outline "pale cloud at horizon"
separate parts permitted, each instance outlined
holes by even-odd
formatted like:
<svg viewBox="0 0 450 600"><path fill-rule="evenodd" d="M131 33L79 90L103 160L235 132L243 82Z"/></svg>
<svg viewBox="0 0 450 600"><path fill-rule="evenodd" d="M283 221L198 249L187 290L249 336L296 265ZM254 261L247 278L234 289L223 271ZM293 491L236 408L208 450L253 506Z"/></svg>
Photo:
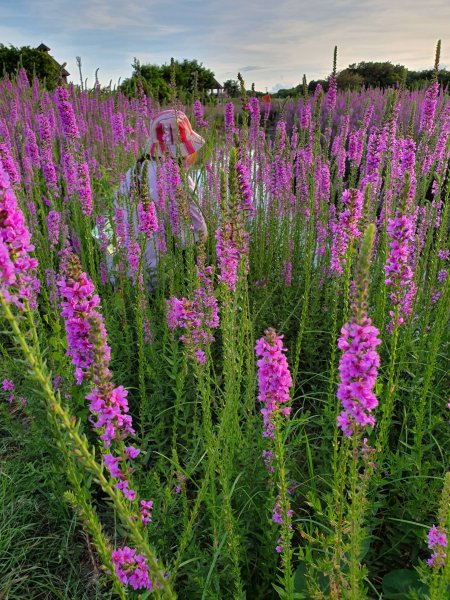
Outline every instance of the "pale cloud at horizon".
<svg viewBox="0 0 450 600"><path fill-rule="evenodd" d="M254 4L233 0L223 3L218 0L166 0L151 0L144 3L140 0L80 0L76 2L65 0L17 0L14 5L8 0L0 0L2 19L0 26L0 42L17 46L47 44L57 61L66 62L72 80L77 82L79 78L75 57L82 56L83 76L93 83L95 69L99 67L99 78L103 85L131 75L134 56L142 63L167 63L172 56L177 59L196 58L215 73L217 80L235 79L238 71L242 72L248 85L254 82L257 89L292 86L300 82L305 72L308 80L327 76L331 69L333 47L338 45L338 69L345 68L348 64L365 60L390 60L413 69L432 68L436 39L442 39L442 66L450 65L450 36L447 25L450 21L450 3L446 0L432 0L427 3L417 0L381 0L376 3L366 0L345 0L338 3L327 0L318 0L314 3L298 0L260 0L256 9Z"/></svg>

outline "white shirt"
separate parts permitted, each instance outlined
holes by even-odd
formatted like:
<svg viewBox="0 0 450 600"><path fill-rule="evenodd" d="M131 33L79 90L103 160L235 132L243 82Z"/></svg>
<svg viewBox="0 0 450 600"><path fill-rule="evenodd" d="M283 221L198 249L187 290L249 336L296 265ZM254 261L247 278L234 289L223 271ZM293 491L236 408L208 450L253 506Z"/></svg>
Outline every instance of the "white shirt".
<svg viewBox="0 0 450 600"><path fill-rule="evenodd" d="M190 195L188 202L188 212L190 223L190 233L185 231L181 228L176 237L179 241L182 247L186 246L190 240L198 241L203 236L207 235L207 227L203 216L195 201L195 184L191 177L187 178ZM139 225L137 204L131 197L132 179L135 175L136 166L128 170L120 186L114 203L115 207L123 207L125 218L131 228L129 213L132 212L132 232L136 240L139 238ZM158 249L158 237L162 232L153 233L152 239L147 239L144 252L147 272L155 273L158 264L160 253ZM148 166L148 189L150 197L157 207L159 198L157 177L158 173L158 161L150 160L143 163ZM113 265L113 259L114 249L107 253L107 269L111 272ZM157 208L158 222L163 218L165 228L169 223L169 215L163 214ZM138 180L141 181L141 173Z"/></svg>

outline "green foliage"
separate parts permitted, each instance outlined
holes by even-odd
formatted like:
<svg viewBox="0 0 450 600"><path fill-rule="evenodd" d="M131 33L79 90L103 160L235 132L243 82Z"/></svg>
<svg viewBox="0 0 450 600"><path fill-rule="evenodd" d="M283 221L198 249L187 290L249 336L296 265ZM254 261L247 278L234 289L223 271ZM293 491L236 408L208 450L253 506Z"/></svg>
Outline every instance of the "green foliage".
<svg viewBox="0 0 450 600"><path fill-rule="evenodd" d="M410 89L421 89L430 85L433 79L434 73L433 69L418 71L409 70L403 65L393 65L390 61L384 62L362 62L352 64L337 73L337 79L338 89L357 91L363 87L370 88L381 88L394 87L398 85L403 85ZM279 90L274 96L279 98L298 97L302 94L302 85L300 84L292 88ZM443 87L450 86L450 72L445 69L437 70L437 79ZM308 85L308 93L313 94L319 82L326 93L328 89L328 80L311 80Z"/></svg>
<svg viewBox="0 0 450 600"><path fill-rule="evenodd" d="M55 61L46 53L28 46L18 48L11 45L10 48L0 43L0 68L4 74L8 74L10 77L16 75L21 66L24 68L30 81L35 76L50 90L54 89L61 81L60 69Z"/></svg>
<svg viewBox="0 0 450 600"><path fill-rule="evenodd" d="M139 61L135 58L133 65L133 72L131 77L123 81L120 88L127 96L136 95L139 84L143 88L144 92L159 102L164 102L170 99L170 90L171 78L174 73L178 96L183 100L192 100L194 91L195 80L198 92L203 99L207 91L214 86L214 73L205 67L195 59L191 60L174 61L174 68L172 73L171 62L162 65L150 64L141 65Z"/></svg>
<svg viewBox="0 0 450 600"><path fill-rule="evenodd" d="M349 76L361 76L363 83L366 87L378 87L383 88L395 86L397 84L404 84L406 81L407 69L402 65L394 65L388 61L383 62L362 62L355 64L351 64L346 70Z"/></svg>
<svg viewBox="0 0 450 600"><path fill-rule="evenodd" d="M443 119L439 115L430 139L418 131L416 114L406 90L340 96L340 104L347 100L350 132L359 129L367 104L376 98L373 125L381 130L392 117L398 96L402 101L396 132L398 143L381 147L379 173L382 195L391 191L391 212L401 203L399 180L392 181L392 151L410 134L417 142L416 193L412 201L428 229L415 260L417 294L410 314L394 337L385 328L392 307L384 269L388 247L386 220L377 219L375 250L371 249L379 193L366 186L359 235L349 243L342 275L330 272L333 226L343 213L342 188L364 185L366 150L360 165L340 175L332 143L345 141L321 126L322 96L311 101L312 128L271 135L263 120L260 127L243 125L237 147L227 145L219 127L203 130L208 143L192 173L202 191L192 193L184 171L168 203L183 220L186 197L201 205L210 232L206 244L177 244L167 215L159 208L168 246L158 265L157 287L140 288L128 275L130 245L119 247L115 194L120 174L136 163L136 151L147 141L137 125L141 112L120 93L106 96L94 89L83 116L86 126L78 143L99 165L91 179L94 203L92 216L82 215L76 191L68 195L63 169L58 169L58 195L48 189L39 167L28 173L28 188L17 185L17 194L33 236L43 280L38 308L31 313L1 309L0 381L9 376L29 402L23 409L0 392L2 484L0 506L6 506L0 529L0 594L9 600L110 600L114 579L109 575L111 547L138 546L152 559L156 555L168 573L170 592L157 592L155 596L194 600L267 600L401 598L440 600L446 597L450 567L427 568L426 532L432 523L449 528L450 475L445 476L450 443L448 421L450 283L437 284L438 273L445 263L437 254L448 246L450 207L446 171L437 172L435 162L424 175L420 164L427 147L435 149ZM47 269L57 270L66 235L76 244L83 269L95 283L111 349L112 383L126 387L136 437L126 439L142 451L132 464L136 501L126 503L101 463L104 446L89 420L89 379L76 385L64 325L51 283L43 283ZM361 447L362 439L344 437L337 426L340 328L348 321L353 298L356 314L365 309L381 334L375 430L367 427L368 446ZM255 342L269 326L282 335L294 383L289 404L293 410L276 429L274 473L266 471L261 453L270 446L263 436L254 351ZM220 326L213 330L215 341L205 345L205 365L192 360L180 335L167 324L167 300L174 295L188 307L199 290L198 267L210 264L213 292L220 305ZM249 241L249 253L241 253L237 289L232 293L218 277L216 231L229 218L231 230ZM116 267L112 280L99 279L103 255L99 219L109 217ZM47 206L42 195L63 215L67 232L54 249L47 242ZM256 215L242 217L242 175L236 165L247 158ZM111 139L110 108L122 114L133 144L103 142ZM154 500L153 522L144 528L136 517L139 499ZM135 67L156 81L154 94L172 91L156 66ZM12 124L13 154L19 164L23 151L22 123ZM277 495L284 515L293 510L283 528L272 520ZM58 159L68 142L55 136L51 149ZM121 587L122 597L141 600L152 596ZM427 191L435 179L442 207L428 198ZM330 187L325 193L321 175L329 167ZM62 377L60 390L53 389L50 374ZM77 112L81 103L76 89L70 99ZM379 422L389 400L389 417L382 428ZM439 98L438 116L449 97ZM27 101L31 92L24 86L20 92ZM138 203L124 198L130 211ZM134 80L145 91L146 79ZM297 90L305 96L306 81ZM442 298L431 301L437 288ZM284 267L292 267L289 282Z"/></svg>
<svg viewBox="0 0 450 600"><path fill-rule="evenodd" d="M425 585L421 583L418 573L415 571L407 569L397 569L392 571L391 571L384 576L382 583L383 597L386 600L410 600L415 593L415 598L425 598L425 594L427 589Z"/></svg>
<svg viewBox="0 0 450 600"><path fill-rule="evenodd" d="M240 93L240 88L239 83L237 80L229 79L228 80L224 82L223 86L224 90L230 98L235 98L239 97Z"/></svg>
<svg viewBox="0 0 450 600"><path fill-rule="evenodd" d="M105 579L100 566L89 552L86 543L87 539L64 500L65 482L60 475L61 461L48 430L38 427L21 412L12 417L3 403L0 407L1 426L0 431L0 461L2 465L0 477L0 583L1 597L5 600L53 599L58 600L108 600L112 597L105 584ZM21 391L31 400L34 387L24 382Z"/></svg>

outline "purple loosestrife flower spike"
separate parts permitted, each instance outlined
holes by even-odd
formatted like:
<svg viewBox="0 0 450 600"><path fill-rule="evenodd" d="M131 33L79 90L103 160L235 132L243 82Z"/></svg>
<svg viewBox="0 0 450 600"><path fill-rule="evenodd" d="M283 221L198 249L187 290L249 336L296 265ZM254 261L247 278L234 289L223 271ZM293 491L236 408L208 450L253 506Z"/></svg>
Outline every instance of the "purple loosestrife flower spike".
<svg viewBox="0 0 450 600"><path fill-rule="evenodd" d="M69 349L68 354L76 368L75 373L77 383L81 383L84 379L88 379L91 389L86 398L90 403L89 409L96 420L90 419L94 426L100 433L100 438L104 443L105 448L110 448L112 444L120 444L127 436L135 434L132 424L132 418L129 412L127 397L128 392L122 386L114 387L112 383L112 374L110 370L110 349L107 343L107 334L102 315L97 309L100 301L94 290L93 284L81 270L78 258L70 252L63 260L62 265L64 274L58 282L62 299L62 316L64 317ZM135 490L130 489L126 473L121 467L123 457L116 457L112 454L104 454L104 463L112 477L119 480L115 485L125 496L128 500L133 501L136 496ZM124 449L126 459L135 458L139 453L139 449L129 446Z"/></svg>
<svg viewBox="0 0 450 600"><path fill-rule="evenodd" d="M47 216L48 240L50 244L50 248L53 250L58 243L59 239L59 227L61 214L56 211L50 210Z"/></svg>
<svg viewBox="0 0 450 600"><path fill-rule="evenodd" d="M28 301L30 308L36 307L36 297L39 291L40 283L36 276L38 261L28 254L34 250L34 246L30 242L31 236L25 224L24 215L19 207L7 173L0 164L0 291L8 303L13 303L20 309L24 308L24 301Z"/></svg>
<svg viewBox="0 0 450 600"><path fill-rule="evenodd" d="M200 127L208 127L208 123L209 122L204 119L204 110L205 110L200 100L196 99L193 105L193 113L195 121L196 124Z"/></svg>
<svg viewBox="0 0 450 600"><path fill-rule="evenodd" d="M287 405L290 399L289 389L293 384L285 354L286 350L282 343L283 336L278 336L273 328L268 328L264 336L257 341L255 347L256 356L261 358L257 361L258 371L258 399L263 405L262 411L264 426L263 435L267 438L273 438L275 429L274 418L276 413L281 413L289 416L291 408Z"/></svg>
<svg viewBox="0 0 450 600"><path fill-rule="evenodd" d="M241 161L237 161L236 166L237 179L239 191L240 199L241 197L240 209L244 212L248 213L250 216L254 216L255 210L253 203L253 197L249 170Z"/></svg>
<svg viewBox="0 0 450 600"><path fill-rule="evenodd" d="M215 235L217 240L216 251L218 261L219 273L218 280L224 283L230 291L236 291L238 269L241 256L240 250L238 245L234 238L234 230L232 224L227 222L221 228L217 230Z"/></svg>
<svg viewBox="0 0 450 600"><path fill-rule="evenodd" d="M428 542L428 548L433 551L431 557L427 560L427 564L431 567L443 567L446 556L446 551L448 544L447 535L443 527L436 527L434 524L430 529L427 536Z"/></svg>
<svg viewBox="0 0 450 600"><path fill-rule="evenodd" d="M211 282L212 268L209 266L205 268L199 268L197 273L201 286L194 291L192 301L185 298L178 299L172 296L167 302L167 322L169 329L173 330L179 327L185 331L180 338L183 343L188 349L188 354L191 359L195 359L199 364L204 364L207 358L203 349L215 339L210 330L219 327L219 310L218 305Z"/></svg>
<svg viewBox="0 0 450 600"><path fill-rule="evenodd" d="M337 420L345 436L350 436L354 433L364 430L367 425L374 427L375 421L372 413L379 403L373 391L376 381L380 358L376 349L381 342L378 329L372 325L371 319L367 315L367 295L369 267L375 231L374 225L370 225L365 234L360 253L354 301L352 305L352 315L350 321L343 326L338 343L339 349L343 351L339 365L340 381L337 394L343 409Z"/></svg>
<svg viewBox="0 0 450 600"><path fill-rule="evenodd" d="M146 557L142 554L138 554L136 549L132 549L127 546L112 551L112 561L114 565L116 575L121 583L129 586L135 590L142 589L146 589L153 591L154 588L149 576L147 561Z"/></svg>
<svg viewBox="0 0 450 600"><path fill-rule="evenodd" d="M152 202L147 203L147 207L143 202L140 202L138 206L139 230L145 234L149 240L152 238L153 233L158 231L158 222L155 204Z"/></svg>
<svg viewBox="0 0 450 600"><path fill-rule="evenodd" d="M424 103L423 103L421 119L419 131L423 131L429 135L432 133L434 126L434 119L437 103L439 92L440 83L436 80L427 90L425 96Z"/></svg>
<svg viewBox="0 0 450 600"><path fill-rule="evenodd" d="M342 265L345 264L345 254L352 240L360 236L359 223L362 213L364 198L362 192L356 189L344 190L342 201L345 209L340 213L338 223L332 225L333 237L333 243L331 249L331 269L339 274L343 274L343 269Z"/></svg>
<svg viewBox="0 0 450 600"><path fill-rule="evenodd" d="M5 144L0 144L0 164L7 173L9 177L10 183L13 185L20 185L20 175L18 170L15 164L13 156L9 147Z"/></svg>
<svg viewBox="0 0 450 600"><path fill-rule="evenodd" d="M410 315L412 308L412 303L416 290L414 282L414 272L412 266L414 247L414 217L406 215L401 207L396 212L395 217L389 220L387 227L390 249L386 264L384 268L386 275L385 284L393 289L390 296L392 304L396 310L390 311L391 320L387 327L388 331L392 332L394 327L403 324L405 317Z"/></svg>
<svg viewBox="0 0 450 600"><path fill-rule="evenodd" d="M79 130L76 121L74 110L69 98L69 93L65 88L59 87L56 90L56 103L60 120L61 127L64 138L70 142L80 138Z"/></svg>
<svg viewBox="0 0 450 600"><path fill-rule="evenodd" d="M80 198L82 209L83 215L88 216L92 214L93 207L91 186L90 181L89 168L87 162L79 163L77 169L78 173L77 184L77 190Z"/></svg>

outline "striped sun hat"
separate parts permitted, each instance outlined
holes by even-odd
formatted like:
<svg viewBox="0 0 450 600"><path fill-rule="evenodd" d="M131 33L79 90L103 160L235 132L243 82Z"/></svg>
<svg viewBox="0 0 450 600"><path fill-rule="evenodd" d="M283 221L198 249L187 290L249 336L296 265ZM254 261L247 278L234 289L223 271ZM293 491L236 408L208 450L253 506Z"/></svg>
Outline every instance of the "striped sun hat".
<svg viewBox="0 0 450 600"><path fill-rule="evenodd" d="M201 136L194 132L187 116L181 111L173 109L168 109L157 114L152 120L150 134L147 147L148 153L152 156L162 155L168 152L173 157L180 156L185 157L197 151L205 144L205 140Z"/></svg>

